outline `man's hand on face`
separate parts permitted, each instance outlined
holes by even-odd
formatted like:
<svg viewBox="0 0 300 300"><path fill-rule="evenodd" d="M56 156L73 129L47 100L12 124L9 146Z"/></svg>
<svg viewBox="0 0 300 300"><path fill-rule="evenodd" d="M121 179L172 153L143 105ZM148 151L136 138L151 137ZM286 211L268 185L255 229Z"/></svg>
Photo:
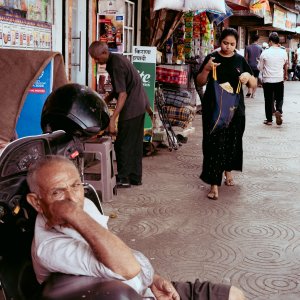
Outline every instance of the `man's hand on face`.
<svg viewBox="0 0 300 300"><path fill-rule="evenodd" d="M158 275L154 275L153 282L151 286L150 287L157 300L180 300L180 297L171 282L163 278Z"/></svg>
<svg viewBox="0 0 300 300"><path fill-rule="evenodd" d="M69 220L73 217L75 213L79 211L80 207L76 202L68 200L57 200L59 201L55 201L48 205L48 209L46 213L45 211L44 213L47 219L46 227L51 228L57 225L63 226L66 227L72 227L69 222L68 220Z"/></svg>

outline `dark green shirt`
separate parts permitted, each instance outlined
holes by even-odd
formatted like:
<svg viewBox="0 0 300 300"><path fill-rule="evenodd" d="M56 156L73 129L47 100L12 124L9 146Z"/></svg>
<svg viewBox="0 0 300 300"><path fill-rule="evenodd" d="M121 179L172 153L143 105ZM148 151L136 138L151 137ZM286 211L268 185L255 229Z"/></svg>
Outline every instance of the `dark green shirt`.
<svg viewBox="0 0 300 300"><path fill-rule="evenodd" d="M127 97L124 106L119 116L120 121L128 120L136 117L146 112L146 108L149 104L149 101L143 86L139 73L129 60L123 55L110 53L106 66L106 69L110 76L113 90L116 94L116 99L119 92L127 92Z"/></svg>

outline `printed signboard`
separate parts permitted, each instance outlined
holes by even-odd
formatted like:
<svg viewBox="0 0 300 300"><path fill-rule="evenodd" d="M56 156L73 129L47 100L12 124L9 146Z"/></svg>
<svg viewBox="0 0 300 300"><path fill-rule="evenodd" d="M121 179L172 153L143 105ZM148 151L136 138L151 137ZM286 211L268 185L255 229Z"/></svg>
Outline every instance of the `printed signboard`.
<svg viewBox="0 0 300 300"><path fill-rule="evenodd" d="M138 71L141 77L142 81L144 87L150 102L151 107L154 108L155 87L156 73L156 47L134 46L133 51L132 62ZM146 132L152 130L152 122L148 114L145 119L145 124L144 129L145 127Z"/></svg>
<svg viewBox="0 0 300 300"><path fill-rule="evenodd" d="M51 93L52 89L52 62L50 62L45 68L40 75L30 90L26 98L21 112L16 126L16 130L18 138L28 136L41 134L42 130L40 124L41 115L42 109L47 97Z"/></svg>
<svg viewBox="0 0 300 300"><path fill-rule="evenodd" d="M116 14L98 14L97 19L97 40L107 43L110 52L123 53L124 51L124 44L123 40L124 32L124 15Z"/></svg>

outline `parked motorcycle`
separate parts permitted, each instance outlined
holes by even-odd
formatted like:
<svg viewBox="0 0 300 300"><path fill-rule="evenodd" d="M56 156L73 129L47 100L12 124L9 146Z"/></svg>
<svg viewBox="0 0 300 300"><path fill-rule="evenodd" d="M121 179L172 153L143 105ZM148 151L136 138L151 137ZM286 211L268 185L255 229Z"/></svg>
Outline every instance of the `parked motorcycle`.
<svg viewBox="0 0 300 300"><path fill-rule="evenodd" d="M106 128L109 123L109 116L107 106L101 97L89 88L78 84L68 84L61 87L49 95L44 105L41 118L41 126L44 133L40 135L26 137L18 139L8 144L2 151L0 155L0 235L1 239L0 250L0 281L3 294L6 299L23 300L46 299L50 300L69 299L105 299L109 300L128 299L135 300L142 299L133 289L117 280L105 281L99 278L84 276L76 276L61 274L53 274L45 284L40 285L36 280L32 265L30 249L34 231L36 212L26 201L26 195L29 191L26 180L27 171L31 164L43 156L48 155L62 155L72 160L77 167L83 179L84 169L83 142ZM95 203L101 213L104 213L99 198L94 188L90 184L85 184L85 195Z"/></svg>

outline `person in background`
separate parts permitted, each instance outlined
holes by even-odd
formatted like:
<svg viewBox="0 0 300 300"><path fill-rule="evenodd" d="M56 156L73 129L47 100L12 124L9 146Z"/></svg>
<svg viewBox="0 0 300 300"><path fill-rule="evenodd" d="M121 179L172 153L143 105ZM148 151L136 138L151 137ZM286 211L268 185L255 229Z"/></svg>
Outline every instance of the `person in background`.
<svg viewBox="0 0 300 300"><path fill-rule="evenodd" d="M110 53L107 44L99 41L94 41L89 47L88 52L97 64L106 65L106 70L110 76L113 89L105 99L106 103L108 103L115 98L117 99L116 107L110 119L109 128L110 134L115 135L116 133L115 149L117 165L117 187L129 187L132 185L142 185L142 164L143 150L144 124L145 112L147 111L150 117L153 118L153 113L139 74L137 70L125 56L118 54ZM116 122L117 124L117 134L116 131Z"/></svg>
<svg viewBox="0 0 300 300"><path fill-rule="evenodd" d="M296 77L299 81L300 79L300 44L298 44L298 47L295 52L294 57L295 68L294 69L293 80L296 80Z"/></svg>
<svg viewBox="0 0 300 300"><path fill-rule="evenodd" d="M262 50L268 49L269 48L269 44L267 42L263 42L262 46Z"/></svg>
<svg viewBox="0 0 300 300"><path fill-rule="evenodd" d="M108 217L101 214L92 201L84 197L84 191L79 172L73 163L65 157L57 155L43 157L30 166L27 176L27 180L30 191L27 195L27 202L38 212L36 220L31 252L34 270L39 283L44 282L53 273L57 272L65 274L91 276L106 279L120 280L130 286L142 296L155 296L157 300L245 300L243 292L236 287L222 284L214 284L197 280L193 283L189 282L170 282L154 272L152 265L149 261L141 252L131 249L118 237L108 229L107 224Z"/></svg>
<svg viewBox="0 0 300 300"><path fill-rule="evenodd" d="M258 44L259 36L255 33L252 37L252 44L246 47L245 54L245 58L252 70L253 74L256 79L258 79L259 75L259 70L257 64L258 64L258 60L262 52L262 47ZM255 96L256 88L249 88L246 97L249 97L254 98Z"/></svg>
<svg viewBox="0 0 300 300"><path fill-rule="evenodd" d="M287 52L279 46L279 37L277 32L271 32L269 36L269 42L270 48L263 51L260 57L259 64L259 68L262 73L263 87L265 102L265 113L266 119L263 123L266 125L272 125L273 117L273 107L275 103L275 110L276 124L281 126L282 122L282 110L284 94L284 80L288 80L288 59Z"/></svg>
<svg viewBox="0 0 300 300"><path fill-rule="evenodd" d="M263 83L262 77L262 73L263 72L259 71L258 82L257 86L260 87L262 87L262 81ZM262 47L262 49L263 51L269 48L269 44L267 42L263 42ZM259 68L259 60L258 62L258 70Z"/></svg>
<svg viewBox="0 0 300 300"><path fill-rule="evenodd" d="M231 170L237 170L242 171L243 157L242 139L245 127L245 106L244 102L243 89L240 89L240 98L238 106L233 118L228 128L224 128L212 133L211 134L212 117L214 109L214 81L212 75L213 66L217 67L216 68L218 83L224 83L229 82L235 92L239 83L246 84L248 87L255 88L257 83L256 79L252 74L252 70L244 58L235 51L238 40L238 34L236 30L232 28L227 28L222 31L220 38L221 47L219 51L215 51L206 57L200 69L197 79L199 85L206 85L206 90L202 102L203 139L202 143L203 157L203 162L202 171L200 178L205 182L211 185L210 191L207 196L209 199L218 200L218 187L222 182L223 171L225 174L225 184L228 186L233 186L234 182Z"/></svg>

